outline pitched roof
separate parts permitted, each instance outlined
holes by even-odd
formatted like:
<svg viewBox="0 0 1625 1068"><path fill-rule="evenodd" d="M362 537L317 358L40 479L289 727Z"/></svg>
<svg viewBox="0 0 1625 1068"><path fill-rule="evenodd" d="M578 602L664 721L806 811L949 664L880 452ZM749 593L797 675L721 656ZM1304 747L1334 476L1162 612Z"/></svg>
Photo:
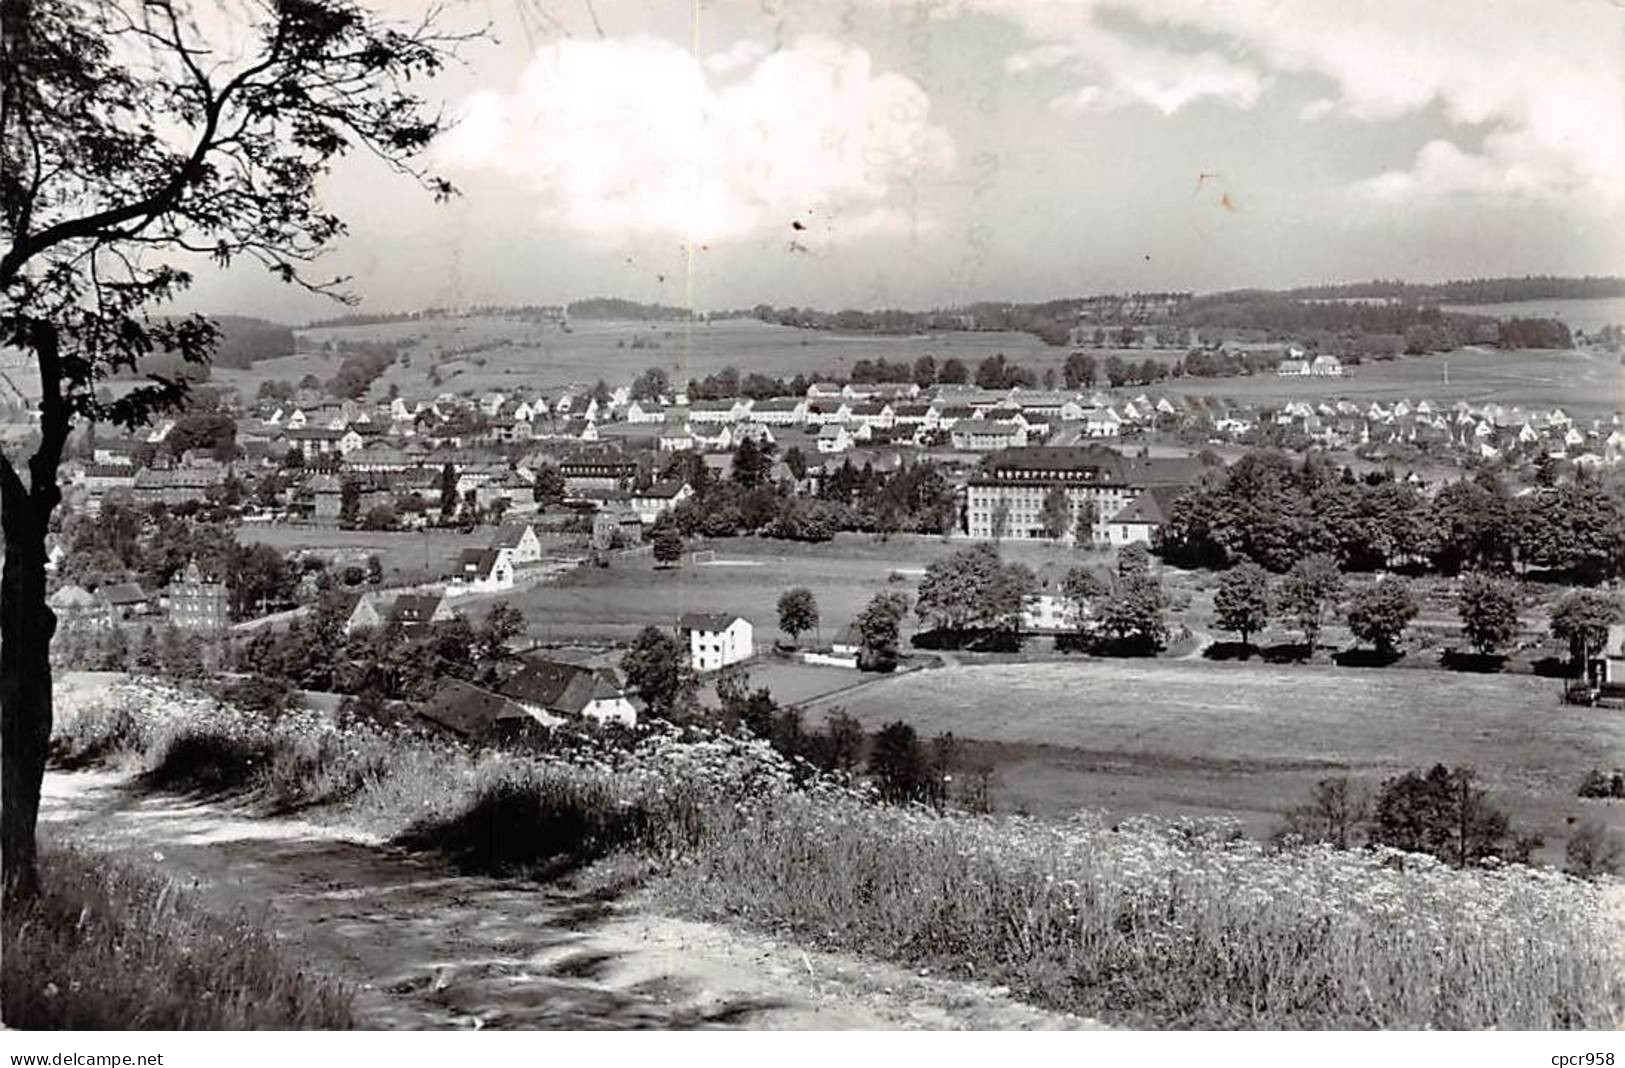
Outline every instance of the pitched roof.
<svg viewBox="0 0 1625 1068"><path fill-rule="evenodd" d="M421 594L408 593L399 595L391 606L389 619L393 622L411 623L428 622L439 608L443 598L440 594Z"/></svg>
<svg viewBox="0 0 1625 1068"><path fill-rule="evenodd" d="M489 691L460 680L447 678L442 680L429 700L418 711L419 715L453 732L466 737L476 737L489 731L499 723L516 721L535 722L535 718L525 708L506 696Z"/></svg>
<svg viewBox="0 0 1625 1068"><path fill-rule="evenodd" d="M138 583L117 583L103 586L96 592L103 602L115 606L132 605L150 601L150 596L144 592Z"/></svg>
<svg viewBox="0 0 1625 1068"><path fill-rule="evenodd" d="M742 618L738 614L714 612L694 612L681 614L678 627L683 630L696 630L710 632L717 632L725 630L736 620Z"/></svg>
<svg viewBox="0 0 1625 1068"><path fill-rule="evenodd" d="M506 523L500 527L493 541L493 546L515 548L527 531L533 529L530 523Z"/></svg>
<svg viewBox="0 0 1625 1068"><path fill-rule="evenodd" d="M526 660L526 666L503 685L502 692L506 697L560 714L579 715L593 700L612 700L626 698L625 688L614 669L535 658Z"/></svg>

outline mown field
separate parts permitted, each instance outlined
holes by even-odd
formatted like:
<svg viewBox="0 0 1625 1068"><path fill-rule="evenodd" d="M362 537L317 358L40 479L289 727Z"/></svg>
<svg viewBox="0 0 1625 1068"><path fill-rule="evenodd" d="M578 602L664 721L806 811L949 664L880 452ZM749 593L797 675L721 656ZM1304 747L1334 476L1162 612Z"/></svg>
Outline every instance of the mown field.
<svg viewBox="0 0 1625 1068"><path fill-rule="evenodd" d="M1625 803L1578 799L1574 791L1588 769L1616 767L1625 756L1625 714L1561 705L1557 681L1524 676L1184 661L1078 661L952 667L888 679L813 705L807 719L821 723L824 708L839 704L871 729L902 718L926 736L951 731L960 739L975 739L970 756L996 765L998 806L1054 816L1083 807L1106 809L1114 819L1136 814L1236 816L1255 833L1265 833L1323 777L1346 774L1366 786L1413 767L1466 764L1477 768L1495 800L1512 814L1515 828L1545 836L1545 858L1560 863L1572 816L1625 830Z"/></svg>
<svg viewBox="0 0 1625 1068"><path fill-rule="evenodd" d="M1048 346L1029 334L997 332L904 336L858 335L784 327L752 320L726 320L712 323L577 321L566 332L558 326L487 316L300 330L307 351L332 341L413 339L409 366L394 365L373 385L373 397L382 398L393 383L408 397L432 395L443 390L552 389L604 379L612 384L624 384L649 367L661 367L675 383L703 377L729 366L785 378L822 371L843 373L861 359L911 362L928 353L940 362L956 357L972 368L986 356L1001 353L1041 375L1047 369L1059 370L1071 348ZM262 380L277 378L296 380L307 372L326 379L337 367L337 358L314 355L264 361L245 371L219 370L215 377L252 395ZM1183 352L1131 350L1122 354L1136 362L1176 359ZM428 374L436 366L443 385L435 387ZM1094 350L1097 360L1103 361L1112 350Z"/></svg>
<svg viewBox="0 0 1625 1068"><path fill-rule="evenodd" d="M1625 404L1625 366L1614 356L1578 350L1497 350L1470 348L1443 355L1416 356L1361 364L1343 378L1282 378L1272 374L1247 377L1210 379L1187 378L1169 385L1167 391L1176 395L1230 398L1243 403L1277 403L1296 400L1318 401L1345 398L1365 404L1375 400L1387 403L1403 398L1449 404L1464 400L1475 405L1489 402L1547 409L1560 406L1572 416L1608 416ZM1446 364L1450 381L1443 382Z"/></svg>
<svg viewBox="0 0 1625 1068"><path fill-rule="evenodd" d="M458 554L465 548L483 548L489 545L497 530L491 527L482 527L467 535L453 530L431 530L411 532L344 530L326 527L247 523L238 525L237 538L245 544L266 544L280 551L311 550L333 558L363 563L369 555L377 555L384 569L386 583L431 581L440 578L449 572ZM565 542L544 537L543 554L571 553Z"/></svg>
<svg viewBox="0 0 1625 1068"><path fill-rule="evenodd" d="M823 545L745 538L690 544L689 550L714 550L716 560L696 565L688 554L679 568L657 569L650 555L614 558L611 568L581 568L550 584L506 596L525 615L530 636L538 640L593 639L629 640L646 625L672 625L681 613L691 611L737 612L752 621L759 647L782 637L777 628L776 600L784 590L800 585L813 590L822 615L819 635L803 635L803 641L832 638L880 589L898 588L912 595L928 564L966 545L933 537L895 537L885 543L864 535L842 535ZM1070 564L1097 559L1089 554L1050 546L1006 544L1003 555L1036 567L1050 559ZM465 597L465 604L479 605L491 597ZM912 616L905 628L905 635L914 633Z"/></svg>

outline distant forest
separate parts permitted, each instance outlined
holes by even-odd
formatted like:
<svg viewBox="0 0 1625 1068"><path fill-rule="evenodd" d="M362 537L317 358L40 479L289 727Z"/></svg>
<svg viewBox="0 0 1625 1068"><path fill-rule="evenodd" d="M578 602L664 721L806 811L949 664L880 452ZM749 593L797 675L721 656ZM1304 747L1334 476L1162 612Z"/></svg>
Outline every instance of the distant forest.
<svg viewBox="0 0 1625 1068"><path fill-rule="evenodd" d="M149 375L187 379L194 382L209 381L210 367L233 368L247 368L257 361L293 354L296 350L296 341L293 329L283 324L246 316L221 315L212 317L220 331L217 346L210 365L187 364L175 353L157 352L141 359L134 370L117 377L142 379Z"/></svg>
<svg viewBox="0 0 1625 1068"><path fill-rule="evenodd" d="M1284 291L1284 296L1308 300L1344 299L1385 299L1412 303L1489 304L1551 299L1597 299L1625 297L1625 277L1561 277L1545 275L1526 276L1459 280L1441 283L1423 284L1377 280L1366 282L1300 287Z"/></svg>
<svg viewBox="0 0 1625 1068"><path fill-rule="evenodd" d="M1181 292L1128 293L1024 302L987 301L931 310L782 308L764 303L752 307L696 313L684 308L600 296L560 305L490 306L379 314L354 313L310 323L307 328L366 325L472 314L549 321L566 312L572 319L638 321L751 319L803 329L894 335L967 331L1028 333L1055 347L1073 344L1079 323L1129 329L1251 331L1266 339L1285 339L1307 331L1389 338L1431 333L1464 343L1509 344L1509 334L1546 333L1521 319L1510 332L1493 318L1443 312L1440 305L1505 303L1549 299L1625 298L1625 278L1533 275L1421 283L1385 280L1303 286L1284 290L1246 289L1197 295ZM263 358L268 333L283 329L257 320L240 320L266 329L245 329L239 347L215 361L223 366L244 366L234 360Z"/></svg>

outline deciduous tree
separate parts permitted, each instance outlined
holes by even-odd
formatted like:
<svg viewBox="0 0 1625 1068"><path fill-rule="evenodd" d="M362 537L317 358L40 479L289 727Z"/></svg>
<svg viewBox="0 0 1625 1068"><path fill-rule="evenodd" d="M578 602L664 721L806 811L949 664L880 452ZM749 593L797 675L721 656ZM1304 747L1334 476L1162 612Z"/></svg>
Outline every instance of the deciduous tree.
<svg viewBox="0 0 1625 1068"><path fill-rule="evenodd" d="M193 280L178 256L202 253L221 266L248 257L282 280L337 293L335 281L311 281L305 269L343 230L343 223L320 202L317 185L336 155L358 146L444 195L450 186L419 171L413 161L441 128L409 83L438 70L452 41L427 20L411 26L387 26L352 0L290 0L195 12L188 0L3 0L0 4L0 344L28 355L37 370L40 388L38 438L24 478L9 456L0 457L0 518L6 550L0 585L0 858L6 898L14 903L37 892L34 828L52 712L49 648L56 622L45 602L44 537L61 496L57 478L64 445L75 420L104 421L132 428L180 401L188 387L182 374L160 375L113 400L97 393L100 382L156 355L184 365L206 365L220 331L205 317L168 315L166 310Z"/></svg>
<svg viewBox="0 0 1625 1068"><path fill-rule="evenodd" d="M1214 596L1215 624L1222 629L1236 632L1240 637L1244 653L1250 648L1250 639L1267 626L1271 608L1269 576L1263 568L1253 563L1242 563L1224 572Z"/></svg>
<svg viewBox="0 0 1625 1068"><path fill-rule="evenodd" d="M819 622L819 613L816 599L812 591L804 587L797 587L785 591L778 599L777 606L779 629L790 635L793 642L798 642L800 634L816 628Z"/></svg>
<svg viewBox="0 0 1625 1068"><path fill-rule="evenodd" d="M1518 630L1517 590L1513 584L1479 572L1475 572L1464 577L1457 599L1458 612L1466 639L1479 654L1488 655L1512 640Z"/></svg>

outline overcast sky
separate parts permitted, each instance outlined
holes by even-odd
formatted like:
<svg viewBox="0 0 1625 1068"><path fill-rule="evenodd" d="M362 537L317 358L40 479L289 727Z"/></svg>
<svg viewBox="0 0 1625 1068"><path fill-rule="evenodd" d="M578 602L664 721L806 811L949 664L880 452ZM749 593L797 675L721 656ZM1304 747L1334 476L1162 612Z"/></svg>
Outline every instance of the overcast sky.
<svg viewBox="0 0 1625 1068"><path fill-rule="evenodd" d="M474 46L430 91L460 121L435 149L433 164L466 194L444 206L359 158L343 163L325 195L353 232L327 266L354 276L366 310L471 303L551 303L600 294L714 309L764 302L824 307L935 306L981 299L1033 299L1132 289L1211 289L1395 276L1415 280L1518 273L1625 273L1625 6L1602 0L1120 0L923 0L917 3L711 0L699 8L667 0L453 0L446 21L463 27L491 23L497 41ZM212 311L248 311L296 321L335 310L248 271L203 273L191 302ZM370 0L402 15L422 10L418 0Z"/></svg>

